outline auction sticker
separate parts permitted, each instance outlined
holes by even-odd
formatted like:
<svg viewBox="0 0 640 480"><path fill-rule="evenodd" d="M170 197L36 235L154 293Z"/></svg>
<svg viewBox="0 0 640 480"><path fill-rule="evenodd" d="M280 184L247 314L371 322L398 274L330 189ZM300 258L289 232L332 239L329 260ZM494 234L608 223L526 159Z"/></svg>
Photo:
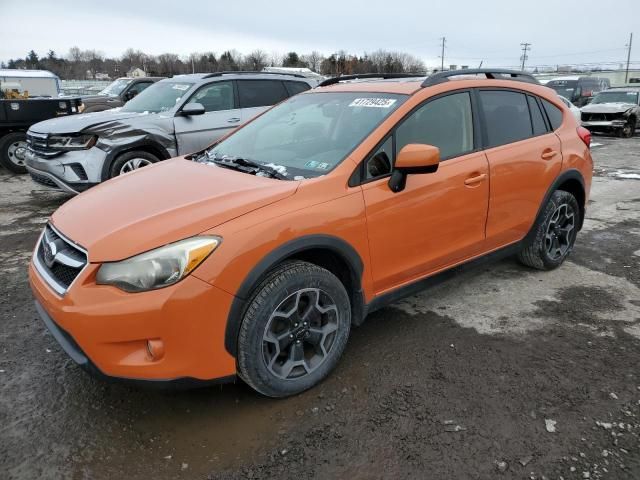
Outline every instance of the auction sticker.
<svg viewBox="0 0 640 480"><path fill-rule="evenodd" d="M357 107L380 108L389 108L397 101L396 99L382 98L355 98L348 107Z"/></svg>

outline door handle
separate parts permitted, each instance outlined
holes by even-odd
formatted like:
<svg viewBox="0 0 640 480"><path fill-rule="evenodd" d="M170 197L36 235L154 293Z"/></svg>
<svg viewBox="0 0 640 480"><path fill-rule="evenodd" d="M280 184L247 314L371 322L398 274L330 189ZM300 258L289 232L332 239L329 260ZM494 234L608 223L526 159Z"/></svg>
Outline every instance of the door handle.
<svg viewBox="0 0 640 480"><path fill-rule="evenodd" d="M475 185L483 181L487 178L487 174L481 174L466 179L464 182L465 185L470 186Z"/></svg>
<svg viewBox="0 0 640 480"><path fill-rule="evenodd" d="M226 121L229 123L236 123L240 121L240 118L238 117L234 117L229 119Z"/></svg>
<svg viewBox="0 0 640 480"><path fill-rule="evenodd" d="M549 160L556 156L557 154L558 153L554 150L550 149L546 149L542 152L541 157L541 158L545 160Z"/></svg>

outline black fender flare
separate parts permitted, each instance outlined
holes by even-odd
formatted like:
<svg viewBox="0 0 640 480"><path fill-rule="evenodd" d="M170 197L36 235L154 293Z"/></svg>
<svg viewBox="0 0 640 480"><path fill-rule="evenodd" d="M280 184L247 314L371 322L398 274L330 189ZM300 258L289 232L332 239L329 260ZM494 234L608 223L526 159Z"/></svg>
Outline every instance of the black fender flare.
<svg viewBox="0 0 640 480"><path fill-rule="evenodd" d="M351 310L361 317L363 310L363 300L361 283L364 265L360 256L357 252L349 243L342 239L334 236L318 234L303 236L285 243L269 253L250 271L243 281L235 295L228 315L225 333L225 349L233 356L237 356L237 341L247 301L255 288L263 277L272 269L281 262L305 251L319 249L328 251L340 257L349 269L354 292L348 292L352 298L357 300ZM359 318L353 319L357 323Z"/></svg>
<svg viewBox="0 0 640 480"><path fill-rule="evenodd" d="M554 181L548 189L540 205L532 226L527 234L521 242L525 245L532 240L535 235L536 226L549 200L555 191L568 180L575 180L579 182L585 196L585 204L581 205L582 210L579 221L579 231L582 227L586 210L586 194L584 177L582 175L577 169L570 169L561 173Z"/></svg>
<svg viewBox="0 0 640 480"><path fill-rule="evenodd" d="M160 160L164 160L168 159L172 156L165 147L158 143L147 140L143 140L133 143L124 145L108 152L102 167L101 177L103 181L109 179L111 167L116 157L123 153L139 149L144 150L153 150L161 154L160 156Z"/></svg>

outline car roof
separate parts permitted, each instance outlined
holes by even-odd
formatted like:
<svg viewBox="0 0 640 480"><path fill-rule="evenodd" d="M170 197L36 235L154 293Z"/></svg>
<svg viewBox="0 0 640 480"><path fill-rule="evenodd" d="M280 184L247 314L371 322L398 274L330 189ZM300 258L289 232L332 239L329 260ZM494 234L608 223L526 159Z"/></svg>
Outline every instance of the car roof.
<svg viewBox="0 0 640 480"><path fill-rule="evenodd" d="M598 93L602 93L607 92L612 90L626 92L640 92L640 87L635 87L626 86L622 87L613 87Z"/></svg>
<svg viewBox="0 0 640 480"><path fill-rule="evenodd" d="M309 84L313 79L307 78L300 74L293 74L269 72L246 72L239 71L235 72L221 72L205 73L183 74L175 75L167 80L184 80L199 83L206 83L212 80L231 80L240 79L261 80L265 79L280 80L290 80L303 82Z"/></svg>

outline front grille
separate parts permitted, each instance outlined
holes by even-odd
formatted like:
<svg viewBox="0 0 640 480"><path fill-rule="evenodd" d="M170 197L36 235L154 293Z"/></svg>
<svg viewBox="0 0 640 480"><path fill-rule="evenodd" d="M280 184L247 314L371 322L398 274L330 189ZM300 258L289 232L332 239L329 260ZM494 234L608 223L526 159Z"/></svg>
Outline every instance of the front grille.
<svg viewBox="0 0 640 480"><path fill-rule="evenodd" d="M623 113L590 113L582 112L581 117L582 121L610 121L622 118Z"/></svg>
<svg viewBox="0 0 640 480"><path fill-rule="evenodd" d="M49 187L58 188L57 184L47 177L33 172L30 172L30 177L31 175L32 180L38 183Z"/></svg>
<svg viewBox="0 0 640 480"><path fill-rule="evenodd" d="M28 131L26 137L27 146L29 150L42 157L53 157L61 154L61 152L53 149L49 147L48 142L48 136L45 134L35 133L37 132Z"/></svg>
<svg viewBox="0 0 640 480"><path fill-rule="evenodd" d="M34 263L38 271L52 288L61 295L65 293L80 273L87 263L87 254L83 249L67 239L54 229L51 225L46 225L39 244L36 250L34 258Z"/></svg>
<svg viewBox="0 0 640 480"><path fill-rule="evenodd" d="M81 164L77 163L73 163L68 165L70 167L80 180L82 180L86 181L88 178L85 170Z"/></svg>

